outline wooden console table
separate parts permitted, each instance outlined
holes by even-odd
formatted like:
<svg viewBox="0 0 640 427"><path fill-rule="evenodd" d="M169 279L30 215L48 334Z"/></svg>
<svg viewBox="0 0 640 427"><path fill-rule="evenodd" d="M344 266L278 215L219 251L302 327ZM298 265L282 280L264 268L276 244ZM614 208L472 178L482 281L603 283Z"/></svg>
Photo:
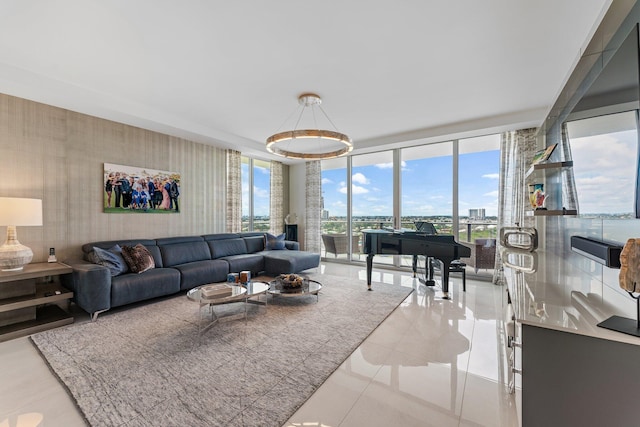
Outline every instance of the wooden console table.
<svg viewBox="0 0 640 427"><path fill-rule="evenodd" d="M55 304L67 301L73 297L73 293L62 286L59 281L60 275L73 273L71 267L61 263L32 263L27 265L20 271L0 271L0 342L35 333L55 327L73 323L73 316Z"/></svg>

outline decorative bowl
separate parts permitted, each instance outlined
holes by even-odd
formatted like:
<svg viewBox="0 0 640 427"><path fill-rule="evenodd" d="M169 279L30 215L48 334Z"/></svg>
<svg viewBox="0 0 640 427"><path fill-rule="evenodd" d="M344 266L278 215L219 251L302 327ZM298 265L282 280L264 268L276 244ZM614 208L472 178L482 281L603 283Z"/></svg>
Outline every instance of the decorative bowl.
<svg viewBox="0 0 640 427"><path fill-rule="evenodd" d="M295 274L280 274L276 279L283 289L298 289L302 287L305 279L302 277Z"/></svg>

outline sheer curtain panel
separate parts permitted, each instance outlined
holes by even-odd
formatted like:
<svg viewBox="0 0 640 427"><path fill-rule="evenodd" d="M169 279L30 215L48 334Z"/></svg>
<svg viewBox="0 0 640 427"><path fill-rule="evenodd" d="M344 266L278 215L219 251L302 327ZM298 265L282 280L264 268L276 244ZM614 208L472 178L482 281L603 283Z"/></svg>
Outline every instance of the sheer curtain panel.
<svg viewBox="0 0 640 427"><path fill-rule="evenodd" d="M242 208L241 166L241 152L234 150L227 150L227 190L226 229L227 232L241 232Z"/></svg>
<svg viewBox="0 0 640 427"><path fill-rule="evenodd" d="M271 161L270 168L271 173L270 186L270 229L271 233L276 235L281 234L284 230L284 192L283 173L284 167L283 163L276 161Z"/></svg>
<svg viewBox="0 0 640 427"><path fill-rule="evenodd" d="M320 253L321 249L321 161L311 161L306 163L306 189L305 193L306 197L305 233L304 237L305 245L304 249L311 252Z"/></svg>
<svg viewBox="0 0 640 427"><path fill-rule="evenodd" d="M530 166L536 150L536 128L504 132L501 137L500 185L499 190L498 223L499 230L503 227L512 227L518 224L523 227L531 227L535 225L533 217L527 217L524 212L529 204L528 190L525 180L525 173ZM502 262L498 250L496 254L496 262L494 272L493 282L497 284L503 284L502 271ZM501 244L497 243L499 249Z"/></svg>

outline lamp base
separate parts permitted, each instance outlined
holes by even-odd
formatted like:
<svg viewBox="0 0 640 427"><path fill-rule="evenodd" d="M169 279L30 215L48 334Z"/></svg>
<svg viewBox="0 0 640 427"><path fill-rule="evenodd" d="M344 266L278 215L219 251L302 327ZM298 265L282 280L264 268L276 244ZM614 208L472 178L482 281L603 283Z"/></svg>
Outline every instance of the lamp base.
<svg viewBox="0 0 640 427"><path fill-rule="evenodd" d="M19 271L23 269L23 267L31 262L33 258L33 251L28 247L23 245L18 241L15 226L7 226L7 240L0 248L0 270L5 271Z"/></svg>

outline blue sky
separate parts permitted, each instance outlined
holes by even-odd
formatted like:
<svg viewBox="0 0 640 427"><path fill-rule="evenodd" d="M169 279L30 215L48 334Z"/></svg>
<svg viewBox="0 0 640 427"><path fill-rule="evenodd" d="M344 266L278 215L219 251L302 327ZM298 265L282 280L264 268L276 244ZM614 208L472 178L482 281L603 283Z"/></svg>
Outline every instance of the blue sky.
<svg viewBox="0 0 640 427"><path fill-rule="evenodd" d="M452 215L452 156L440 156L406 161L402 161L402 216L413 216ZM460 154L459 172L460 176L459 193L459 205L461 214L467 216L469 208L485 208L487 216L497 216L498 181L499 175L499 150ZM392 194L393 178L391 165L386 162L375 165L354 167L352 176L353 208L353 216L392 216ZM324 205L330 216L346 216L346 169L333 169L322 172Z"/></svg>
<svg viewBox="0 0 640 427"><path fill-rule="evenodd" d="M270 193L270 171L268 167L263 167L269 164L263 161L264 166L261 166L259 161L254 163L254 184L253 188L254 200L254 216L268 216L270 213L269 209ZM243 162L241 166L242 182L242 203L243 215L247 215L249 203L248 198L249 193L248 188L248 164Z"/></svg>

